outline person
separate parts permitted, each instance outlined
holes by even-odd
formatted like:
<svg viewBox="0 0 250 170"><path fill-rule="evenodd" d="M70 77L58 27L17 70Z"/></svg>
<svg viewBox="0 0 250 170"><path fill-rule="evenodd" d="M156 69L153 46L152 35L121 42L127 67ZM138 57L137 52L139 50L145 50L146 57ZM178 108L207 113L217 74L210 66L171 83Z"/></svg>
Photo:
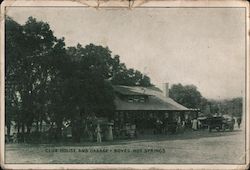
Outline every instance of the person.
<svg viewBox="0 0 250 170"><path fill-rule="evenodd" d="M167 134L168 130L168 117L165 117L163 121L164 130L163 128L164 131L164 134Z"/></svg>
<svg viewBox="0 0 250 170"><path fill-rule="evenodd" d="M95 131L94 127L92 123L91 122L88 129L89 135L89 139L90 141L94 141L94 131Z"/></svg>
<svg viewBox="0 0 250 170"><path fill-rule="evenodd" d="M172 123L172 134L175 134L177 131L177 121L175 119Z"/></svg>
<svg viewBox="0 0 250 170"><path fill-rule="evenodd" d="M97 142L100 143L102 142L101 135L101 129L99 124L97 124L97 127L95 131L97 136Z"/></svg>
<svg viewBox="0 0 250 170"><path fill-rule="evenodd" d="M200 129L201 129L202 124L200 120L197 120L199 130Z"/></svg>
<svg viewBox="0 0 250 170"><path fill-rule="evenodd" d="M238 117L237 120L238 127L240 130L241 118L242 117Z"/></svg>
<svg viewBox="0 0 250 170"><path fill-rule="evenodd" d="M181 132L183 133L185 130L185 125L186 127L185 123L185 122L186 121L182 120L181 127Z"/></svg>
<svg viewBox="0 0 250 170"><path fill-rule="evenodd" d="M17 138L17 134L15 133L13 133L13 143L17 143L18 142Z"/></svg>
<svg viewBox="0 0 250 170"><path fill-rule="evenodd" d="M235 124L235 120L233 116L231 117L232 119L232 126L234 127Z"/></svg>
<svg viewBox="0 0 250 170"><path fill-rule="evenodd" d="M192 128L193 130L197 130L198 122L196 118L194 118L192 122Z"/></svg>
<svg viewBox="0 0 250 170"><path fill-rule="evenodd" d="M162 129L162 124L163 124L161 120L159 119L157 119L155 124L155 128L156 134L161 134L161 129L162 131L161 127Z"/></svg>
<svg viewBox="0 0 250 170"><path fill-rule="evenodd" d="M181 132L182 130L182 126L181 128L182 123L181 118L182 117L178 116L176 122L177 120L177 132Z"/></svg>
<svg viewBox="0 0 250 170"><path fill-rule="evenodd" d="M107 133L106 140L111 141L113 141L113 135L112 128L112 124L109 124L107 128Z"/></svg>

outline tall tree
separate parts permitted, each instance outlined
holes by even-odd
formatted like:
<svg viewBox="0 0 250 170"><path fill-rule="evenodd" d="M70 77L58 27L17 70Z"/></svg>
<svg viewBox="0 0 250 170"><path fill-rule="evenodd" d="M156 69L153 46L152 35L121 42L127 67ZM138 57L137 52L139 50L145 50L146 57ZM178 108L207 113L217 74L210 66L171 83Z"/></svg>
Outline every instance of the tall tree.
<svg viewBox="0 0 250 170"><path fill-rule="evenodd" d="M200 104L202 99L202 96L200 92L198 91L196 86L192 85L188 85L184 86L181 84L174 84L170 89L169 93L170 97L179 103L189 108L200 108Z"/></svg>
<svg viewBox="0 0 250 170"><path fill-rule="evenodd" d="M111 76L111 70L110 70L112 62L111 52L108 48L104 48L101 46L97 46L90 44L84 47L79 44L75 47L68 47L67 53L71 60L71 72L67 78L68 82L66 85L66 91L68 100L68 108L72 108L67 112L70 113L68 117L71 119L73 132L75 141L79 141L80 136L76 133L74 133L74 129L78 129L82 127L75 127L80 125L84 118L85 118L91 114L95 113L96 116L106 117L107 116L114 111L114 96L112 87L108 80Z"/></svg>
<svg viewBox="0 0 250 170"><path fill-rule="evenodd" d="M113 63L112 68L113 72L111 80L112 84L117 85L136 86L142 86L147 87L152 86L150 79L147 75L142 74L140 71L132 69L127 69L125 64L124 63L120 63L120 60L118 55L116 55L113 60Z"/></svg>
<svg viewBox="0 0 250 170"><path fill-rule="evenodd" d="M106 47L90 44L83 47L79 44L75 47L65 48L64 38L60 39L55 37L48 23L39 21L30 16L24 25L20 25L10 18L6 18L6 101L7 115L6 124L10 127L11 120L16 119L18 123L18 127L21 127L23 133L26 128L28 134L34 122L37 124L37 132L43 120L47 122L55 123L57 128L57 138L60 138L63 120L71 120L72 124L74 137L75 141L79 141L79 129L82 124L83 119L90 115L95 115L101 117L110 117L114 111L114 94L112 84L136 86L151 86L150 78L137 70L131 69L127 69L125 64L121 63L118 55L113 57L111 51Z"/></svg>
<svg viewBox="0 0 250 170"><path fill-rule="evenodd" d="M18 132L21 124L20 120L22 116L20 113L21 109L19 104L20 100L20 95L17 91L19 87L20 73L21 68L20 64L22 60L22 56L23 42L24 37L22 31L22 26L9 17L6 17L5 23L6 25L5 38L6 42L5 47L5 52L6 56L5 60L6 64L5 71L5 99L6 113L5 111L6 116L4 117L6 117L5 121L7 126L7 133L8 137L10 135L11 121L16 120L17 124Z"/></svg>
<svg viewBox="0 0 250 170"><path fill-rule="evenodd" d="M64 59L60 58L65 51L63 39L58 39L54 36L52 31L47 23L41 21L37 21L35 18L29 17L26 23L23 25L18 24L10 18L6 18L6 71L6 82L11 85L7 86L8 95L13 95L18 94L18 96L20 107L18 115L22 129L23 134L26 125L27 131L28 134L33 122L42 120L46 111L45 107L49 98L48 93L48 86L52 79L58 71L55 70L60 67L57 62ZM10 92L12 84L15 84L15 91ZM9 82L12 78L15 81ZM12 102L7 101L7 105Z"/></svg>

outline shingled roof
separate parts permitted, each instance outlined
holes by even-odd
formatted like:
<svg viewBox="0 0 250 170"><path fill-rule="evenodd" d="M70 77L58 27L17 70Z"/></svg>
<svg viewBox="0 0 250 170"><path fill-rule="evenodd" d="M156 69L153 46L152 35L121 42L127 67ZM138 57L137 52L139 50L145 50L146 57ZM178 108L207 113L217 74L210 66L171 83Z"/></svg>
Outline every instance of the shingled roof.
<svg viewBox="0 0 250 170"><path fill-rule="evenodd" d="M113 86L114 90L118 93L119 93L123 95L139 95L148 96L148 98L147 102L143 103L135 102L131 103L123 100L116 96L115 99L116 110L147 110L158 111L162 110L162 111L166 110L179 111L186 111L191 110L180 104L176 102L172 99L168 97L165 97L161 91L157 88L153 87L149 87L129 86L121 86L115 85L117 86Z"/></svg>

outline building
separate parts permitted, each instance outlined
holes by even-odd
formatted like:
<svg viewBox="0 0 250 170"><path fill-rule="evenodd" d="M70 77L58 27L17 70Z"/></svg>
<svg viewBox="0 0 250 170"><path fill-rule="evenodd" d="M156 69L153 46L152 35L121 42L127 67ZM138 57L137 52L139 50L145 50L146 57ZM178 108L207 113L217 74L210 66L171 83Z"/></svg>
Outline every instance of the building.
<svg viewBox="0 0 250 170"><path fill-rule="evenodd" d="M190 109L176 102L169 97L169 90L168 83L164 83L164 88L161 90L155 87L143 87L133 86L135 87L117 85L113 87L116 95L115 100L116 111L115 114L115 124L121 128L126 124L135 124L138 129L143 132L149 133L153 133L158 121L162 126L161 130L165 129L167 131L174 131L176 123L182 123L185 121L187 122L197 116L197 114L194 109Z"/></svg>

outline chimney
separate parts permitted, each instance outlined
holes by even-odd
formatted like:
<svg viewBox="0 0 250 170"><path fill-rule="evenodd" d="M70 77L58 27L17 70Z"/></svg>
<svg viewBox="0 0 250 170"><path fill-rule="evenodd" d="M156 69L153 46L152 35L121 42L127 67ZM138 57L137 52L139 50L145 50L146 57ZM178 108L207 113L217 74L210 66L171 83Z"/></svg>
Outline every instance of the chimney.
<svg viewBox="0 0 250 170"><path fill-rule="evenodd" d="M163 94L165 97L169 97L169 83L163 83Z"/></svg>

